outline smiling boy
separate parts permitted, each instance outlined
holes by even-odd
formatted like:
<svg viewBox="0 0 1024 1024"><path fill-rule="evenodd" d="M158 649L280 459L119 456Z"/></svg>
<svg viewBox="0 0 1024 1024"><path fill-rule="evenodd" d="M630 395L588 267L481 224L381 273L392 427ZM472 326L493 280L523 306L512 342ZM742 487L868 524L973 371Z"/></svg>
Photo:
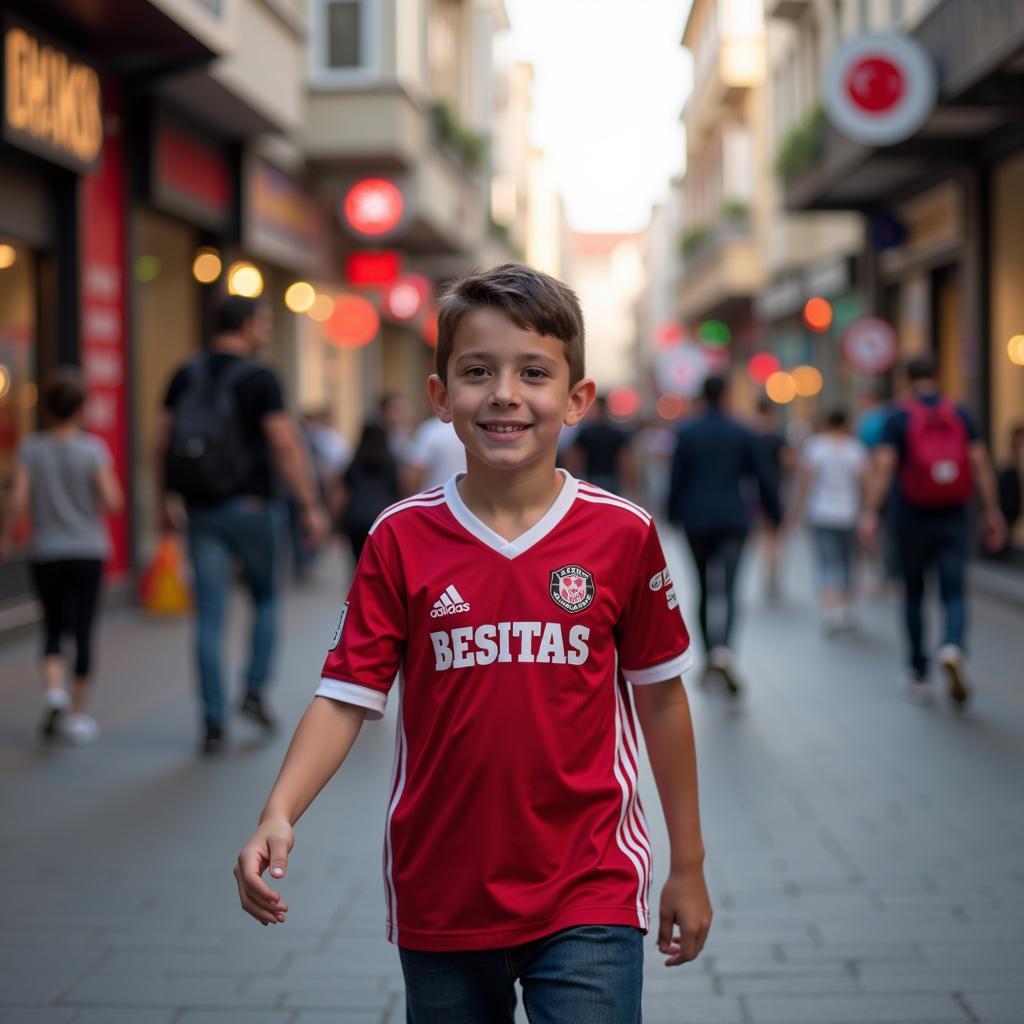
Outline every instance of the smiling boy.
<svg viewBox="0 0 1024 1024"><path fill-rule="evenodd" d="M235 873L243 908L263 924L284 922L288 907L260 876L284 877L295 823L344 760L365 719L381 718L396 675L399 682L397 748L387 816L384 857L388 937L400 950L411 1024L512 1024L518 978L530 1021L629 1024L641 1021L642 937L650 925L651 848L637 789L639 759L633 705L643 731L670 838L670 865L658 912L658 946L670 966L694 959L704 945L712 914L704 879L692 724L681 674L691 666L690 642L652 519L639 507L555 469L560 427L579 423L594 398L594 384L584 376L582 315L575 295L556 280L524 266L507 265L457 281L440 302L436 371L427 385L436 414L454 426L467 451L467 473L386 509L370 532L327 656L317 694L301 721L254 835L240 852Z"/></svg>

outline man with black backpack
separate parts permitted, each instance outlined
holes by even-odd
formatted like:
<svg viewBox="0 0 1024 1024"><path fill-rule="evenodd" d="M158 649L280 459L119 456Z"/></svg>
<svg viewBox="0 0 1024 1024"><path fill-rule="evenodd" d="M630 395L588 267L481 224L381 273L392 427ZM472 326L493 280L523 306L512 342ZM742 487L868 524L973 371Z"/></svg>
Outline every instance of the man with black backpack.
<svg viewBox="0 0 1024 1024"><path fill-rule="evenodd" d="M221 669L221 634L234 561L239 563L254 606L251 647L244 679L245 692L240 711L269 732L276 726L263 703L262 691L270 673L276 633L278 573L287 535L286 516L277 481L279 475L298 501L306 543L316 547L327 535L328 525L305 450L292 418L285 412L281 384L273 370L253 358L265 340L268 328L267 311L254 299L227 295L217 308L214 335L208 351L189 361L171 377L157 433L155 474L163 529L177 529L175 505L168 501L169 492L179 494L185 503L189 552L193 570L197 616L196 651L204 719L203 752L217 754L223 747L225 714Z"/></svg>
<svg viewBox="0 0 1024 1024"><path fill-rule="evenodd" d="M895 474L898 486L897 541L905 588L905 619L910 651L910 674L904 685L905 693L913 700L930 700L931 694L924 640L923 607L926 573L935 568L945 613L945 630L938 658L948 682L950 699L957 708L967 704L970 694L965 671L964 639L966 628L965 578L969 536L968 505L976 488L982 504L984 543L995 551L1005 542L1006 526L997 501L995 477L990 458L969 412L939 393L934 359L923 354L910 360L905 368L911 395L888 416L876 455L860 526L861 539L871 547L877 538L878 514Z"/></svg>

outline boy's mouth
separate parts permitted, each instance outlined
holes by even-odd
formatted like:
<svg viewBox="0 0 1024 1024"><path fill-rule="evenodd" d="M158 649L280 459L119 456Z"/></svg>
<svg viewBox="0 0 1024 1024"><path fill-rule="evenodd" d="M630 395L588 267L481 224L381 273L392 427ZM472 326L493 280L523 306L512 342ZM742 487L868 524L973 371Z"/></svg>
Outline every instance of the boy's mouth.
<svg viewBox="0 0 1024 1024"><path fill-rule="evenodd" d="M485 423L478 424L482 429L491 434L506 435L520 434L529 429L529 424L501 423Z"/></svg>

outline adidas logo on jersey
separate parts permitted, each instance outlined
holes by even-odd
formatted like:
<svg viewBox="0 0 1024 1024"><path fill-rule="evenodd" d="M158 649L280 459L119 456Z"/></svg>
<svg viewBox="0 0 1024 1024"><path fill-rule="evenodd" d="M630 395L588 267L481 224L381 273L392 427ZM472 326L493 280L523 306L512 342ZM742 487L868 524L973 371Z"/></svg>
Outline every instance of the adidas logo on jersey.
<svg viewBox="0 0 1024 1024"><path fill-rule="evenodd" d="M432 618L440 618L450 615L470 611L470 604L465 601L453 585L449 585L433 605L430 614Z"/></svg>

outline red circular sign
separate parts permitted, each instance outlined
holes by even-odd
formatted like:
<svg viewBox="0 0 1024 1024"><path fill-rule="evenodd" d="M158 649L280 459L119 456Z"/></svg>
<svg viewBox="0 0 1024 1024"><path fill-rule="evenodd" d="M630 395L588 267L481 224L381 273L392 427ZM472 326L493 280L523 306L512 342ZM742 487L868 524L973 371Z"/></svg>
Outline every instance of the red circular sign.
<svg viewBox="0 0 1024 1024"><path fill-rule="evenodd" d="M886 112L898 104L904 96L906 85L904 73L894 62L881 55L872 54L865 56L850 66L846 78L846 86L849 97L854 104L865 111L876 114Z"/></svg>
<svg viewBox="0 0 1024 1024"><path fill-rule="evenodd" d="M891 325L883 319L874 317L861 317L852 323L843 336L843 353L848 363L861 373L876 374L884 373L894 365L898 352L898 339L895 331Z"/></svg>
<svg viewBox="0 0 1024 1024"><path fill-rule="evenodd" d="M346 195L343 206L345 218L350 227L361 234L373 236L383 235L395 228L400 221L404 210L404 201L401 192L394 183L385 179L372 178L362 180L353 186Z"/></svg>

